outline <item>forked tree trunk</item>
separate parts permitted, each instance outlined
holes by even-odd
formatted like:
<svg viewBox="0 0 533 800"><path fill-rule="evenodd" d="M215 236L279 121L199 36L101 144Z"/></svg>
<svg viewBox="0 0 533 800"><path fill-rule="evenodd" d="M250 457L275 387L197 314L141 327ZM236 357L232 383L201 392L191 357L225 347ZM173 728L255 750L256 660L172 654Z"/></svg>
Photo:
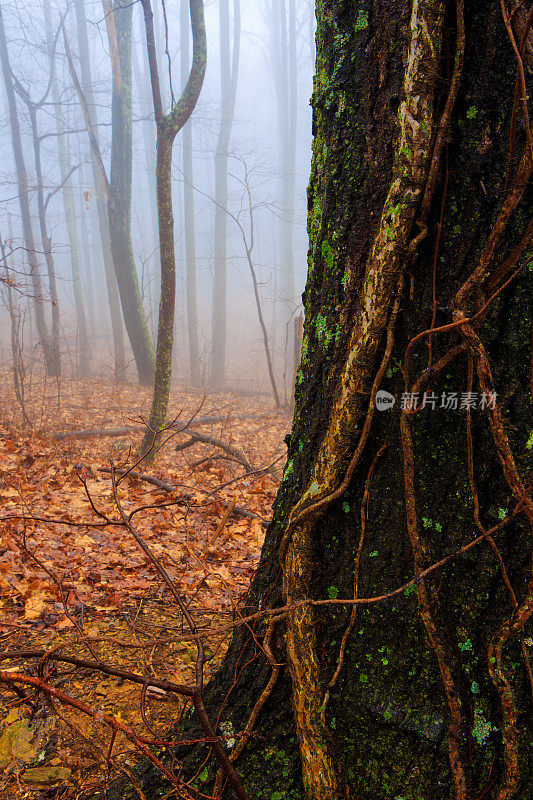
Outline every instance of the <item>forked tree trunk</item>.
<svg viewBox="0 0 533 800"><path fill-rule="evenodd" d="M193 56L188 79L178 103L165 115L162 107L153 24L153 17L150 0L141 0L145 18L146 36L151 78L154 110L157 128L157 166L156 175L161 272L161 295L159 313L154 391L148 427L141 444L141 455L152 459L155 454L155 448L166 420L172 371L172 352L173 348L176 281L173 207L172 190L172 151L175 137L189 119L196 105L204 80L207 58L207 49L203 0L190 0L190 20L193 38Z"/></svg>
<svg viewBox="0 0 533 800"><path fill-rule="evenodd" d="M305 298L306 320L288 459L256 576L242 614L260 612L264 616L237 627L222 667L207 688L208 713L219 721L219 733L242 732L274 672L270 662L281 665L277 679L263 699L251 737L235 764L251 800L337 800L341 798L427 800L524 800L533 796L531 649L533 597L531 569L533 509L528 487L531 452L532 195L528 184L533 166L523 78L502 17L508 6L472 0L463 12L463 1L417 0L359 5L323 0L318 4L317 73L313 98L315 142L309 197L310 262ZM185 756L184 778L202 764L202 792L210 795L216 767L205 744ZM160 776L146 769L141 786L150 798L166 788ZM269 629L270 660L264 652L267 612L288 606ZM179 732L187 742L199 735L190 715ZM527 53L526 26L513 33L517 49ZM423 394L418 413L408 413L411 393ZM395 396L394 408L377 398L378 386Z"/></svg>

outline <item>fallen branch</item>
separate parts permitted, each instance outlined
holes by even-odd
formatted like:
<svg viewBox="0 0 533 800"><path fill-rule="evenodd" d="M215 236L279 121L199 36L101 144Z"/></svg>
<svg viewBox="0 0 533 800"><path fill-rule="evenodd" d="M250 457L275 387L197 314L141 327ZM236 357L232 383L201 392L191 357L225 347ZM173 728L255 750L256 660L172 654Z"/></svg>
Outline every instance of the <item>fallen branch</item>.
<svg viewBox="0 0 533 800"><path fill-rule="evenodd" d="M144 676L122 669L113 667L98 661L92 661L62 654L58 652L49 652L43 649L21 649L23 650L7 651L0 654L0 661L8 659L21 659L36 658L64 663L80 668L97 671L143 686L154 687L169 693L173 693L192 698L195 692L195 688L150 676Z"/></svg>
<svg viewBox="0 0 533 800"><path fill-rule="evenodd" d="M209 541L210 546L214 545L219 536L223 530L231 514L235 507L236 502L234 499L227 508L217 527L217 528L210 542Z"/></svg>
<svg viewBox="0 0 533 800"><path fill-rule="evenodd" d="M128 470L115 469L114 473L119 476L124 477L128 477L146 482L153 485L169 494L173 494L179 491L179 487L167 483L155 477L134 471ZM265 520L258 514L238 505L233 505L231 512L250 519L259 519L263 528L268 527L269 522ZM179 499L186 503L194 499L191 494L185 494ZM228 507L232 505L232 501L228 501L218 498L217 501ZM98 470L100 472L111 474L113 470L103 467Z"/></svg>
<svg viewBox="0 0 533 800"><path fill-rule="evenodd" d="M209 444L222 450L244 466L249 471L253 471L254 469L244 452L240 449L231 445L216 437L210 436L193 431L189 431L190 438L205 444ZM176 449L183 449L179 447Z"/></svg>
<svg viewBox="0 0 533 800"><path fill-rule="evenodd" d="M117 437L140 431L139 425L129 425L118 428L104 428L82 429L70 431L57 432L50 437L56 441L60 441L69 438L113 437ZM170 420L169 423L174 431L185 430L192 426L199 426L222 422L231 422L231 421L255 417L255 414L246 414L246 415L207 417L200 417L186 423L176 423L172 426Z"/></svg>

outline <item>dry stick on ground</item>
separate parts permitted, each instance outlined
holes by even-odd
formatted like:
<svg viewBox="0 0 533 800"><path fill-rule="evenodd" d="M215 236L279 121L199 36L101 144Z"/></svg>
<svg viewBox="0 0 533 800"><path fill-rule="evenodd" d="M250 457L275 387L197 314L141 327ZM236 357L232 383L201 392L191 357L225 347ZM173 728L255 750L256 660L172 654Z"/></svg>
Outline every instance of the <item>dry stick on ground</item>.
<svg viewBox="0 0 533 800"><path fill-rule="evenodd" d="M139 431L139 425L128 425L123 427L113 428L106 428L84 429L54 433L51 438L56 441L60 441L69 438L88 438L104 436L109 437L114 437L126 435ZM191 426L199 426L223 422L225 423L243 419L254 418L258 415L252 414L243 414L245 415L206 417L200 417L186 423L174 424L169 420L168 424L176 431L185 430Z"/></svg>
<svg viewBox="0 0 533 800"><path fill-rule="evenodd" d="M236 504L235 498L230 504L227 509L220 521L214 534L209 543L210 546L213 546L216 542L219 536L222 532L230 516L234 509Z"/></svg>
<svg viewBox="0 0 533 800"><path fill-rule="evenodd" d="M38 658L56 662L70 664L76 667L92 670L123 679L142 686L146 684L148 688L153 687L169 692L192 698L195 691L194 687L187 686L151 676L140 675L127 670L110 666L100 661L92 661L62 654L58 652L51 652L41 649L24 649L22 650L8 651L0 654L0 662L7 659L17 659Z"/></svg>
<svg viewBox="0 0 533 800"><path fill-rule="evenodd" d="M157 478L140 473L132 469L114 469L115 474L145 481L154 485L169 493L176 493L182 486L174 486L163 481ZM205 493L206 500L214 497L217 493L231 485L245 478L255 475L267 474L284 456L279 456L266 467L261 468L249 471L220 485L210 492ZM240 515L261 520L263 527L267 527L270 521L263 519L260 515L236 505L233 510ZM185 494L175 502L189 503L193 499L191 495ZM112 471L108 468L100 468L99 471L110 473ZM219 502L226 504L228 503L219 497Z"/></svg>
<svg viewBox="0 0 533 800"><path fill-rule="evenodd" d="M248 470L253 472L254 468L243 451L240 449L216 437L207 435L194 431L188 431L191 439L194 439L200 443L209 444L222 450L230 455Z"/></svg>

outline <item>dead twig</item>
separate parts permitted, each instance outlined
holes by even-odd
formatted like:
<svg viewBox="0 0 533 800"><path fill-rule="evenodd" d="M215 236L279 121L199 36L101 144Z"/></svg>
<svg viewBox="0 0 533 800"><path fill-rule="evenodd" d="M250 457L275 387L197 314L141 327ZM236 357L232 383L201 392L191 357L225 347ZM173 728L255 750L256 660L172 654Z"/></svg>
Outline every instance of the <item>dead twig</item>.
<svg viewBox="0 0 533 800"><path fill-rule="evenodd" d="M214 545L219 536L222 532L229 518L232 513L236 503L235 498L230 504L226 510L217 527L212 538L209 543L210 546Z"/></svg>
<svg viewBox="0 0 533 800"><path fill-rule="evenodd" d="M195 440L200 443L209 444L222 450L233 457L237 461L243 465L248 471L253 471L254 469L244 452L240 449L216 437L207 435L194 431L188 431L190 438ZM178 447L177 450L182 449L182 447Z"/></svg>
<svg viewBox="0 0 533 800"><path fill-rule="evenodd" d="M113 428L105 428L83 429L68 431L63 431L53 434L51 438L56 441L61 441L70 438L116 437L123 436L139 431L139 425L128 425L123 427ZM242 419L253 418L258 415L252 414L245 414L245 415L206 417L199 417L187 423L172 424L172 420L168 420L168 425L171 426L174 432L178 431L185 430L192 426L200 426L224 422L224 423Z"/></svg>

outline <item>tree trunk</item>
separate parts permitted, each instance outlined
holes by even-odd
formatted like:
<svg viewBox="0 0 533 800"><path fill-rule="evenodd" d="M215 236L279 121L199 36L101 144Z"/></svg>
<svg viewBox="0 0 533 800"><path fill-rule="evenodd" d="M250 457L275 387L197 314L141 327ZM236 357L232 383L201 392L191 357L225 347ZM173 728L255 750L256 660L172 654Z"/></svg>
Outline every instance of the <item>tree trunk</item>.
<svg viewBox="0 0 533 800"><path fill-rule="evenodd" d="M151 100L149 67L145 48L142 44L144 38L143 23L141 18L140 41L143 66L142 72L136 48L133 52L133 65L138 101L141 109L143 141L143 158L144 162L142 170L146 181L149 201L149 221L147 221L152 239L150 254L144 265L148 273L147 278L150 318L152 334L155 340L157 325L157 311L160 298L159 239L156 182L156 157L154 143L156 131ZM145 290L143 285L143 294Z"/></svg>
<svg viewBox="0 0 533 800"><path fill-rule="evenodd" d="M341 798L428 800L521 800L533 796L531 648L533 506L527 487L531 448L532 196L527 184L533 168L529 119L525 123L523 78L501 14L508 8L480 0L446 6L444 0L377 1L364 6L324 0L318 4L317 69L313 99L315 136L309 199L310 271L304 296L306 320L288 459L258 569L243 614L260 611L264 616L236 628L223 666L208 687L206 705L220 732L242 732L267 683L271 684L246 747L235 764L251 800L337 800ZM151 797L163 788L161 778L146 770L142 789ZM185 776L207 756L206 745L185 757ZM183 738L191 741L199 732L191 714L184 723ZM211 761L201 790L209 795L217 765ZM523 52L528 44L526 27L513 35ZM272 664L283 664L272 689ZM267 629L268 611L282 615Z"/></svg>
<svg viewBox="0 0 533 800"><path fill-rule="evenodd" d="M228 206L228 150L234 114L238 75L240 44L240 0L234 0L233 51L230 57L230 39L229 0L221 0L219 4L221 119L215 157L215 224L214 243L215 253L212 319L212 343L210 381L211 385L224 390L226 379L226 323L227 301L226 297L227 281L227 217L226 210Z"/></svg>
<svg viewBox="0 0 533 800"><path fill-rule="evenodd" d="M70 249L71 273L75 305L79 352L77 365L79 377L85 377L90 371L91 352L85 307L74 203L72 191L72 183L70 179L71 167L65 134L65 127L57 82L51 12L49 0L45 0L43 7L45 20L47 48L49 52L49 65L51 77L50 85L57 132L57 150L62 186L63 205ZM36 126L34 126L34 148L36 152L36 161L39 144L37 136ZM46 221L42 220L40 229L46 229ZM51 258L51 251L49 247L47 259Z"/></svg>
<svg viewBox="0 0 533 800"><path fill-rule="evenodd" d="M124 338L122 326L122 318L116 277L111 249L108 218L106 204L106 192L104 182L99 170L94 153L91 147L91 162L102 253L105 271L106 285L111 319L115 364L115 374L118 381L124 381L126 367ZM98 145L98 138L97 115L93 97L90 58L85 11L84 0L75 0L75 7L80 59L81 81L91 123L92 130Z"/></svg>
<svg viewBox="0 0 533 800"><path fill-rule="evenodd" d="M188 122L183 129L183 153L182 158L183 180L183 194L185 237L186 285L187 322L189 353L190 378L192 387L200 387L202 377L199 353L197 307L196 272L196 247L194 185L192 134L192 122ZM189 43L188 4L187 0L181 0L180 11L180 59L182 88L186 83L189 67Z"/></svg>
<svg viewBox="0 0 533 800"><path fill-rule="evenodd" d="M95 294L98 281L97 277L100 265L100 255L99 248L94 246L97 236L92 233L90 217L90 195L88 173L84 168L80 168L77 188L79 201L77 211L81 236L81 251L84 255L82 274L83 293L86 301L88 324L93 345L93 349L98 349L95 339L97 335L96 310L96 304ZM84 148L78 146L79 161L82 161ZM78 140L78 145L82 144Z"/></svg>
<svg viewBox="0 0 533 800"><path fill-rule="evenodd" d="M51 328L50 345L52 349L55 375L61 375L61 366L60 343L59 339L60 319L54 258L52 251L52 241L48 231L46 216L46 207L44 197L44 190L41 159L40 142L37 125L37 109L26 96L27 105L30 121L34 154L37 196L38 215L42 246L47 268L49 293L51 304Z"/></svg>
<svg viewBox="0 0 533 800"><path fill-rule="evenodd" d="M288 10L285 0L272 0L269 19L273 74L276 93L279 152L279 199L281 210L278 229L281 265L281 279L279 287L281 298L281 326L284 345L285 374L290 374L290 360L293 347L292 322L296 301L294 252L294 229L297 123L297 72L296 13L295 0L288 0Z"/></svg>
<svg viewBox="0 0 533 800"><path fill-rule="evenodd" d="M47 375L56 376L60 375L60 363L54 350L47 327L44 308L43 290L39 264L35 247L29 202L29 190L24 160L17 107L10 64L2 11L0 6L0 57L9 110L12 143L18 182L19 200L26 253L33 293L33 305L38 336L42 349Z"/></svg>
<svg viewBox="0 0 533 800"><path fill-rule="evenodd" d="M189 119L196 105L204 80L207 58L207 47L204 17L203 0L190 0L190 18L193 37L193 57L188 80L179 101L167 115L163 115L153 25L153 17L150 0L141 0L145 17L148 56L150 65L154 109L157 128L157 163L156 176L161 274L161 298L160 302L154 391L148 427L141 445L141 455L151 458L155 455L155 447L166 420L172 370L172 359L176 286L174 227L172 192L172 151L175 137Z"/></svg>
<svg viewBox="0 0 533 800"><path fill-rule="evenodd" d="M110 53L113 71L111 171L108 200L108 214L111 248L125 323L137 367L139 382L143 385L151 385L154 379L155 367L155 355L142 304L141 294L134 260L131 233L132 155L132 62L131 50L132 30L132 4L124 0L115 0L112 12L106 16Z"/></svg>

